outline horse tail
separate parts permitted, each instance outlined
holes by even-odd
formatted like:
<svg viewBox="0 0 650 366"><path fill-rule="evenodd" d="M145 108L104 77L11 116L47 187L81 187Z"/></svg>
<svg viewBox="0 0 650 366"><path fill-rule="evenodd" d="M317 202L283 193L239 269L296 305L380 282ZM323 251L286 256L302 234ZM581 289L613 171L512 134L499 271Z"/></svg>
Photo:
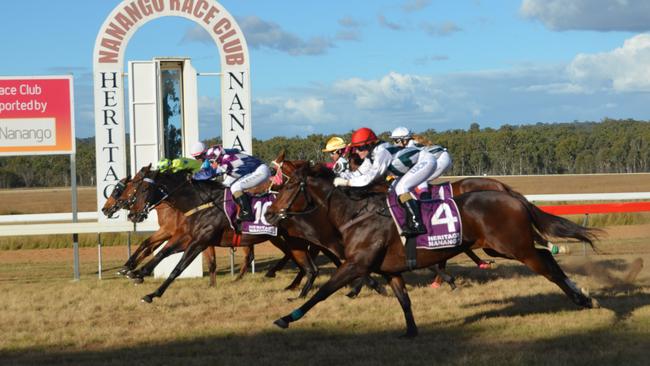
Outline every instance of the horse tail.
<svg viewBox="0 0 650 366"><path fill-rule="evenodd" d="M507 193L521 202L526 208L531 218L533 225L542 236L549 236L561 238L572 238L589 244L595 252L597 251L593 242L597 239L602 230L594 228L589 228L575 223L565 218L548 213L542 210L537 206L532 203L523 195L504 184Z"/></svg>

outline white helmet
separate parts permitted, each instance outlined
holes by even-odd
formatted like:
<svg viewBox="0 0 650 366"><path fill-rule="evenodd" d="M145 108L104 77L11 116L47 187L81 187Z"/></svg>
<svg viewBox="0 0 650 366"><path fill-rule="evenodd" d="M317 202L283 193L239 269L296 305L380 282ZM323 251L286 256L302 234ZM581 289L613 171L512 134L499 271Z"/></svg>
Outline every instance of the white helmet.
<svg viewBox="0 0 650 366"><path fill-rule="evenodd" d="M196 158L197 157L201 155L205 152L205 146L202 142L198 141L191 146L190 153L191 156Z"/></svg>
<svg viewBox="0 0 650 366"><path fill-rule="evenodd" d="M410 130L405 127L401 126L396 128L392 131L390 138L393 139L408 139L412 138L412 134Z"/></svg>

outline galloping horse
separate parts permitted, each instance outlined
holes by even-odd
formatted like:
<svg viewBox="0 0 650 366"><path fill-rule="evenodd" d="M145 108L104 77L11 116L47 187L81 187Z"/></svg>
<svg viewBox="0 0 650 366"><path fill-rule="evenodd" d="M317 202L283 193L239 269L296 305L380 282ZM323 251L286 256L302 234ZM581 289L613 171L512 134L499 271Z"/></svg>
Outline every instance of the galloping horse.
<svg viewBox="0 0 650 366"><path fill-rule="evenodd" d="M179 229L169 240L167 245L150 261L156 263L171 253L183 251L183 257L167 279L155 292L143 297L143 301L150 302L156 297L160 297L171 283L192 261L199 253L209 246L221 242L222 236L231 228L223 207L225 187L218 182L208 181L193 181L188 172L170 173L162 173L158 171L149 171L137 186L134 193L135 201L129 212L129 219L135 222L140 222L146 218L148 212L159 204L165 202L176 210L183 213L185 219ZM280 227L278 236L262 235L242 235L240 246L249 246L268 241L289 253L308 279L299 296L304 298L312 286L318 271L308 250L308 243L303 239L290 236ZM287 290L299 284L294 280ZM147 270L154 267L147 263Z"/></svg>
<svg viewBox="0 0 650 366"><path fill-rule="evenodd" d="M405 259L405 250L392 218L387 212L386 195L364 192L357 189L341 189L333 186L333 173L321 165L315 167L305 166L298 169L280 192L276 200L267 211L267 220L274 224L287 217L286 223L306 239L316 243L326 243L332 240L326 236L337 236L342 238L346 259L331 278L305 303L290 314L280 318L273 323L285 329L293 322L303 317L312 307L358 277L367 275L372 272L385 275L402 308L406 323L406 337L417 336L418 330L412 313L410 300L401 274L408 270ZM519 260L535 272L544 276L561 288L570 299L578 305L589 308L597 307L598 303L580 290L564 273L547 249L536 249L534 241L536 235L576 239L593 245L597 230L583 227L563 218L548 214L526 200L500 191L479 191L465 193L453 198L459 209L463 224L462 243L459 247L433 250L417 250L417 267L424 268L449 259L468 249L484 248L490 255ZM373 215L352 225L347 224L356 218L362 207L374 211ZM365 199L349 198L348 191L360 194Z"/></svg>
<svg viewBox="0 0 650 366"><path fill-rule="evenodd" d="M494 179L477 177L461 179L451 183L453 195L457 196L468 192L489 190L505 192L520 199L526 199L520 194L507 185ZM309 163L308 161L298 160L293 161L289 160L285 160L285 155L283 151L273 162L273 163L282 174L280 178L281 183L285 179L289 179L297 169ZM453 278L445 272L446 263L444 260L431 270L438 273L434 281L439 284L444 280L449 283L452 288L455 288ZM482 261L472 250L468 249L463 252L482 268L486 268L484 264L489 266L488 262ZM548 244L547 240L535 232L534 242L544 246ZM388 185L377 185L374 189L385 192L388 192ZM349 161L356 161L352 156ZM357 160L356 165L360 165Z"/></svg>
<svg viewBox="0 0 650 366"><path fill-rule="evenodd" d="M127 260L117 274L124 275L138 283L142 283L145 276L149 275L160 261L152 261L148 263L140 270L136 271L141 262L150 255L167 240L181 227L185 218L183 213L168 205L165 201L156 207L159 229L140 243L138 247ZM134 202L135 187L150 170L150 165L141 169L132 180L129 176L120 180L103 206L102 211L109 219L120 209L129 210ZM210 246L202 253L208 264L208 270L210 278L210 287L214 287L216 283L216 255L214 246ZM252 260L253 254L249 247L243 247L244 259L236 280L240 280L247 271ZM232 246L232 235L234 231L226 232L221 243L216 246L225 247Z"/></svg>

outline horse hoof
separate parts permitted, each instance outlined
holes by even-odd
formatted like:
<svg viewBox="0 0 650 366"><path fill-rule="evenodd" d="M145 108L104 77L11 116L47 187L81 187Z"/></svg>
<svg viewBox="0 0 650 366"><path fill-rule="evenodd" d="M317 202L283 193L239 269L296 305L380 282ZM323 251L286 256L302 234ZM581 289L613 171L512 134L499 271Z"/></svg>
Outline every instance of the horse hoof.
<svg viewBox="0 0 650 366"><path fill-rule="evenodd" d="M131 278L134 284L142 284L144 281L145 280L141 277L134 277L132 278Z"/></svg>
<svg viewBox="0 0 650 366"><path fill-rule="evenodd" d="M125 268L120 270L115 273L119 276L125 276L127 274L128 270L128 269Z"/></svg>
<svg viewBox="0 0 650 366"><path fill-rule="evenodd" d="M274 272L269 272L265 274L265 277L270 278L274 278L276 277L276 273Z"/></svg>
<svg viewBox="0 0 650 366"><path fill-rule="evenodd" d="M411 339L415 338L418 334L418 332L417 331L411 332L407 331L406 333L398 337L401 339Z"/></svg>
<svg viewBox="0 0 650 366"><path fill-rule="evenodd" d="M348 292L346 295L348 298L352 299L357 297L359 293L358 292L353 290L353 291Z"/></svg>
<svg viewBox="0 0 650 366"><path fill-rule="evenodd" d="M599 303L596 299L592 298L591 299L590 304L592 309L599 309L601 307Z"/></svg>
<svg viewBox="0 0 650 366"><path fill-rule="evenodd" d="M281 318L274 321L274 323L275 325L283 329L287 329L289 327L289 323L284 320Z"/></svg>
<svg viewBox="0 0 650 366"><path fill-rule="evenodd" d="M141 300L142 302L147 303L152 303L153 299L150 295L148 295L144 296Z"/></svg>

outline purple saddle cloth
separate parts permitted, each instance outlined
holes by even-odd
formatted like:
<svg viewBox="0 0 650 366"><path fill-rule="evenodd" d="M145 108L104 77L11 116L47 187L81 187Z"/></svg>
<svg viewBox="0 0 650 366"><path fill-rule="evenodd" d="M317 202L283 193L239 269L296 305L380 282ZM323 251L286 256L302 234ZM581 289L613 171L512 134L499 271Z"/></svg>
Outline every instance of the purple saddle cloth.
<svg viewBox="0 0 650 366"><path fill-rule="evenodd" d="M462 238L462 225L458 208L454 200L450 183L448 182L442 184L429 186L432 197L432 201L420 202L420 210L423 223L427 230L427 233L416 237L416 247L420 249L436 249L453 247L460 245ZM394 191L390 191L387 200L390 211L396 225L400 233L406 221L406 213L399 203L398 198Z"/></svg>
<svg viewBox="0 0 650 366"><path fill-rule="evenodd" d="M241 231L243 234L266 235L277 236L277 227L269 224L266 220L264 216L268 207L272 204L276 195L270 194L259 196L251 196L251 206L255 217L255 221L245 221L241 223ZM230 189L226 189L224 195L224 210L226 213L231 227L235 231L235 226L238 208L236 203L235 203Z"/></svg>

